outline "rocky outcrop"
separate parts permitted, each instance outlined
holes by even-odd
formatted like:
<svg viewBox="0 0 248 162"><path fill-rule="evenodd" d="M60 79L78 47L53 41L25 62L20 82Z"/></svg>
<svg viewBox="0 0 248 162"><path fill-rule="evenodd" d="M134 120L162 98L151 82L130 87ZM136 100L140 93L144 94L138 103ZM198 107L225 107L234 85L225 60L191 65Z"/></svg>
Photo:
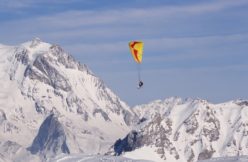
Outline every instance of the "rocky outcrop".
<svg viewBox="0 0 248 162"><path fill-rule="evenodd" d="M52 45L50 48L49 52L57 58L58 63L60 63L60 64L65 66L66 68L75 69L78 67L79 63L79 62L76 61L71 55L67 53L58 45Z"/></svg>
<svg viewBox="0 0 248 162"><path fill-rule="evenodd" d="M45 157L50 157L55 155L61 153L69 154L70 152L68 147L66 143L66 135L63 127L60 122L59 122L57 117L53 114L50 114L45 120L40 127L39 131L32 144L31 147L29 147L30 152L33 154L39 154Z"/></svg>
<svg viewBox="0 0 248 162"><path fill-rule="evenodd" d="M28 50L24 48L17 48L16 51L15 57L17 60L18 61L22 63L23 65L27 65L29 61Z"/></svg>
<svg viewBox="0 0 248 162"><path fill-rule="evenodd" d="M45 83L46 83L50 85L55 89L61 89L68 92L69 91L71 90L71 87L68 82L66 78L61 75L48 61L49 58L47 58L44 56L38 56L34 62L33 65L35 67L42 73L43 78L47 78L45 79ZM32 74L32 73L29 75L40 75L38 74ZM44 81L42 80L41 80L39 81Z"/></svg>
<svg viewBox="0 0 248 162"><path fill-rule="evenodd" d="M246 155L248 152L247 146L248 136L248 122L247 118L248 106L247 101L243 100L233 101L226 103L215 105L199 99L187 99L184 101L178 98L170 98L163 101L155 101L147 105L135 107L134 110L139 115L140 119L135 130L128 134L124 139L116 141L114 149L116 155L129 151L133 151L145 146L155 147L157 152L163 160L172 159L180 161L195 162L199 160L203 160L218 156L233 156ZM133 142L125 142L128 138L133 137Z"/></svg>
<svg viewBox="0 0 248 162"><path fill-rule="evenodd" d="M0 109L0 123L1 125L4 121L8 120L7 119L6 115L4 111Z"/></svg>
<svg viewBox="0 0 248 162"><path fill-rule="evenodd" d="M142 142L143 138L142 138L141 134L135 131L130 132L124 139L119 139L115 142L114 147L114 149L115 155L119 155L123 152L133 151L133 150L142 146Z"/></svg>

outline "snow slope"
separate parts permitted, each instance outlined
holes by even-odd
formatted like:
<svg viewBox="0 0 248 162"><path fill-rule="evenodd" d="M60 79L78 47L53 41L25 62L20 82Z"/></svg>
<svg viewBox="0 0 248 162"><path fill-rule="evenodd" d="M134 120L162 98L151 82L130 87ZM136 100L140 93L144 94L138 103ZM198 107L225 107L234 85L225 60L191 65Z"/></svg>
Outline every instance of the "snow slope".
<svg viewBox="0 0 248 162"><path fill-rule="evenodd" d="M201 162L247 162L248 160L248 156L236 156L234 157L224 157L214 158L206 160L198 161Z"/></svg>
<svg viewBox="0 0 248 162"><path fill-rule="evenodd" d="M173 97L163 100L157 100L147 104L137 106L132 109L110 90L101 79L94 75L87 66L77 61L59 46L43 42L39 39L35 39L17 46L0 45L0 94L0 161L38 161L42 160L67 161L77 160L82 161L136 161L130 159L141 159L145 160L179 162L183 161L192 162L218 157L232 156L237 157L248 154L248 100L236 100L219 104L213 104L201 99L182 99L178 97ZM120 155L124 157L102 156L106 153Z"/></svg>
<svg viewBox="0 0 248 162"><path fill-rule="evenodd" d="M111 156L93 155L86 155L76 154L74 155L60 155L52 159L49 159L48 162L73 162L77 161L84 162L149 162L151 161L143 160L137 160L121 157L115 156Z"/></svg>
<svg viewBox="0 0 248 162"><path fill-rule="evenodd" d="M113 143L117 138L125 136L126 133L130 131L132 123L135 121L136 116L125 103L108 88L101 79L95 76L86 65L80 63L76 60L59 46L43 42L38 38L17 46L12 46L0 45L0 85L2 85L0 92L0 141L12 141L17 143L25 148L29 147L38 133L39 128L41 124L51 113L56 115L64 130L66 135L66 142L70 153L86 153L91 154L104 153Z"/></svg>
<svg viewBox="0 0 248 162"><path fill-rule="evenodd" d="M124 139L116 141L113 151L117 153L123 152L125 154L129 151L139 152L139 154L148 155L147 150L142 152L143 148L151 147L150 154L154 154L154 150L165 162L167 160L171 162L176 161L184 161L193 162L200 160L208 159L214 157L239 156L248 154L248 101L242 100L237 100L219 104L213 104L201 99L186 99L184 100L178 97L174 97L163 100L158 100L147 104L134 107L133 109L140 118L141 119L138 125L136 125L136 130L129 133ZM132 156L128 156L129 158L133 158Z"/></svg>
<svg viewBox="0 0 248 162"><path fill-rule="evenodd" d="M151 161L156 162L164 162L164 159L161 159L159 155L159 154L156 153L156 151L155 147L151 147L145 146L144 147L133 150L135 151L130 152L126 152L121 156L126 157L132 159L142 159Z"/></svg>

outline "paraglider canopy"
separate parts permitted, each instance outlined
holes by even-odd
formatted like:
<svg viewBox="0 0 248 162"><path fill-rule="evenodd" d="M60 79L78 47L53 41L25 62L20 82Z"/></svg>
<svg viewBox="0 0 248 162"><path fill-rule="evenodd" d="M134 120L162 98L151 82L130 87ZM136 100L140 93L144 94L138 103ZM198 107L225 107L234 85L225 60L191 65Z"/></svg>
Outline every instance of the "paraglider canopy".
<svg viewBox="0 0 248 162"><path fill-rule="evenodd" d="M143 42L139 41L133 41L129 42L130 51L134 59L137 63L141 63L142 62L143 48Z"/></svg>
<svg viewBox="0 0 248 162"><path fill-rule="evenodd" d="M140 89L143 85L143 83L141 79L140 68L140 64L142 63L143 49L143 42L139 41L131 41L130 43L129 41L129 46L131 54L132 54L133 58L138 65L137 68L138 66L138 81L139 79L138 89Z"/></svg>

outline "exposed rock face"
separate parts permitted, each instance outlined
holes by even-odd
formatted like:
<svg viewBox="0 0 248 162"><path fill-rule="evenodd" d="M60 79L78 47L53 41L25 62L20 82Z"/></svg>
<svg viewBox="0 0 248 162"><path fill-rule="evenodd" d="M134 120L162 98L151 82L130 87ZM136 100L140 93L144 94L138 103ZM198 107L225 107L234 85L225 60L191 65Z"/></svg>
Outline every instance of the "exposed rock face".
<svg viewBox="0 0 248 162"><path fill-rule="evenodd" d="M7 141L0 141L0 161L9 162L14 161L14 159L10 158L13 156L19 153L22 148L22 146L15 142L9 140Z"/></svg>
<svg viewBox="0 0 248 162"><path fill-rule="evenodd" d="M93 113L94 117L96 114L99 114L103 117L105 121L111 121L109 117L108 118L108 114L101 109L95 109Z"/></svg>
<svg viewBox="0 0 248 162"><path fill-rule="evenodd" d="M32 155L29 151L25 150L27 149L25 148L19 144L15 142L9 140L7 141L0 141L0 161L3 162L18 162L35 161L41 161L41 159L37 156Z"/></svg>
<svg viewBox="0 0 248 162"><path fill-rule="evenodd" d="M35 67L41 72L42 76L42 80L38 80L42 82L44 81L47 84L51 85L54 89L61 89L67 92L71 90L71 87L65 77L64 77L46 60L50 59L43 56L38 56L34 62L33 65ZM37 77L31 77L33 76L37 76L40 74L34 73L28 73L30 74L26 76L30 76L31 79L40 79Z"/></svg>
<svg viewBox="0 0 248 162"><path fill-rule="evenodd" d="M187 119L187 121L186 119L184 123L186 130L186 132L190 134L194 134L194 133L199 126L199 124L196 117L198 114L194 114L193 116L192 114L192 117Z"/></svg>
<svg viewBox="0 0 248 162"><path fill-rule="evenodd" d="M216 117L213 112L213 110L208 107L207 106L207 110L206 115L204 121L203 134L210 142L217 141L219 138L220 132L219 134L220 127L220 123L218 119Z"/></svg>
<svg viewBox="0 0 248 162"><path fill-rule="evenodd" d="M229 156L246 155L248 150L247 148L248 134L248 108L247 101L238 100L216 105L207 102L207 101L198 99L194 100L190 99L183 100L179 98L170 98L163 101L154 101L147 105L143 105L134 107L134 111L139 115L140 119L136 128L136 129L126 136L123 140L119 139L114 146L114 150L117 155L129 151L134 151L145 146L155 147L157 152L163 160L173 159L175 161L181 161L194 162L220 156ZM131 138L133 142L128 142L127 138Z"/></svg>
<svg viewBox="0 0 248 162"><path fill-rule="evenodd" d="M68 147L66 143L66 135L63 127L61 123L59 122L57 116L56 118L54 114L50 114L42 124L37 135L34 140L31 147L28 149L30 150L32 154L40 154L46 157L53 156L60 153L64 153L69 154L70 152Z"/></svg>
<svg viewBox="0 0 248 162"><path fill-rule="evenodd" d="M153 120L138 132L134 131L130 132L122 141L121 139L117 140L114 146L114 150L116 154L116 155L120 155L122 152L133 151L133 150L143 146L151 146L153 145L157 147L157 151L159 155L160 154L162 158L167 159L164 155L166 151L169 151L177 160L179 157L175 147L174 148L173 143L170 142L169 137L171 134L172 129L171 126L171 122L170 120L162 121L161 115L157 115Z"/></svg>
<svg viewBox="0 0 248 162"><path fill-rule="evenodd" d="M0 123L1 125L4 121L8 120L7 119L6 115L4 111L0 109Z"/></svg>
<svg viewBox="0 0 248 162"><path fill-rule="evenodd" d="M198 160L203 160L211 158L213 154L215 151L211 148L212 149L208 150L207 149L202 151L198 156Z"/></svg>
<svg viewBox="0 0 248 162"><path fill-rule="evenodd" d="M66 53L59 45L52 45L50 48L50 52L56 57L58 62L66 67L66 68L75 69L77 68L79 64L71 55Z"/></svg>
<svg viewBox="0 0 248 162"><path fill-rule="evenodd" d="M132 151L135 149L140 147L141 145L142 147L142 140L143 140L142 136L139 136L141 135L137 133L139 132L134 131L130 132L123 140L120 139L115 142L114 147L115 155L119 155L123 152Z"/></svg>
<svg viewBox="0 0 248 162"><path fill-rule="evenodd" d="M2 150L0 151L6 154L15 154L22 146L15 142L11 141L7 141L0 143L1 145L1 149L5 149L6 150Z"/></svg>
<svg viewBox="0 0 248 162"><path fill-rule="evenodd" d="M15 57L17 60L18 61L25 65L27 65L29 61L28 50L24 48L25 49L20 49L18 48L16 52Z"/></svg>
<svg viewBox="0 0 248 162"><path fill-rule="evenodd" d="M76 60L60 46L43 42L36 37L35 39L17 46L9 46L1 45L0 52L0 66L2 70L0 72L0 83L2 87L0 91L0 140L6 141L10 140L18 143L25 148L30 147L34 157L36 154L44 156L43 152L48 152L51 156L61 152L66 153L79 153L92 154L105 153L118 137L126 135L131 129L132 124L136 122L137 118L136 114L131 110L129 106L110 90L101 79L94 75L85 64L83 64ZM51 112L56 114L57 118L50 116ZM47 135L43 132L49 131ZM52 132L53 128L57 129ZM40 132L37 134L40 127ZM29 145L33 142L32 146Z"/></svg>

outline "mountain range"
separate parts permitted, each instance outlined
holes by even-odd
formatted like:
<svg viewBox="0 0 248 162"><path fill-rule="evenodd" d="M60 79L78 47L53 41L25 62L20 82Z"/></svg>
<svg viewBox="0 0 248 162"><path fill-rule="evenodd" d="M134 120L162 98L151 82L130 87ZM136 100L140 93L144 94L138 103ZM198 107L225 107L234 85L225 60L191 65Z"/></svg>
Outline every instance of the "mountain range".
<svg viewBox="0 0 248 162"><path fill-rule="evenodd" d="M224 103L216 104L200 99L173 97L162 100L153 101L147 104L130 107L124 102L98 77L85 65L76 60L58 45L42 42L38 37L31 41L15 46L0 45L0 83L2 87L0 91L0 160L5 161L63 161L58 157L63 157L65 160L74 155L85 158L89 155L94 155L100 159L106 157L110 159L111 155L120 156L121 160L141 159L153 161L180 161L194 162L215 157L248 155L248 100L235 100Z"/></svg>
<svg viewBox="0 0 248 162"><path fill-rule="evenodd" d="M146 146L151 148L163 159L160 161L180 161L195 162L195 161L208 159L214 157L236 156L247 155L248 151L248 102L244 100L237 100L219 104L213 104L205 100L199 99L182 99L178 97L174 97L163 100L157 100L145 105L141 105L137 106L132 109L141 119L139 124L124 138L117 140L113 148L114 152L118 154L124 154L124 156L129 157L129 154L133 155L137 152L142 155L146 153Z"/></svg>

